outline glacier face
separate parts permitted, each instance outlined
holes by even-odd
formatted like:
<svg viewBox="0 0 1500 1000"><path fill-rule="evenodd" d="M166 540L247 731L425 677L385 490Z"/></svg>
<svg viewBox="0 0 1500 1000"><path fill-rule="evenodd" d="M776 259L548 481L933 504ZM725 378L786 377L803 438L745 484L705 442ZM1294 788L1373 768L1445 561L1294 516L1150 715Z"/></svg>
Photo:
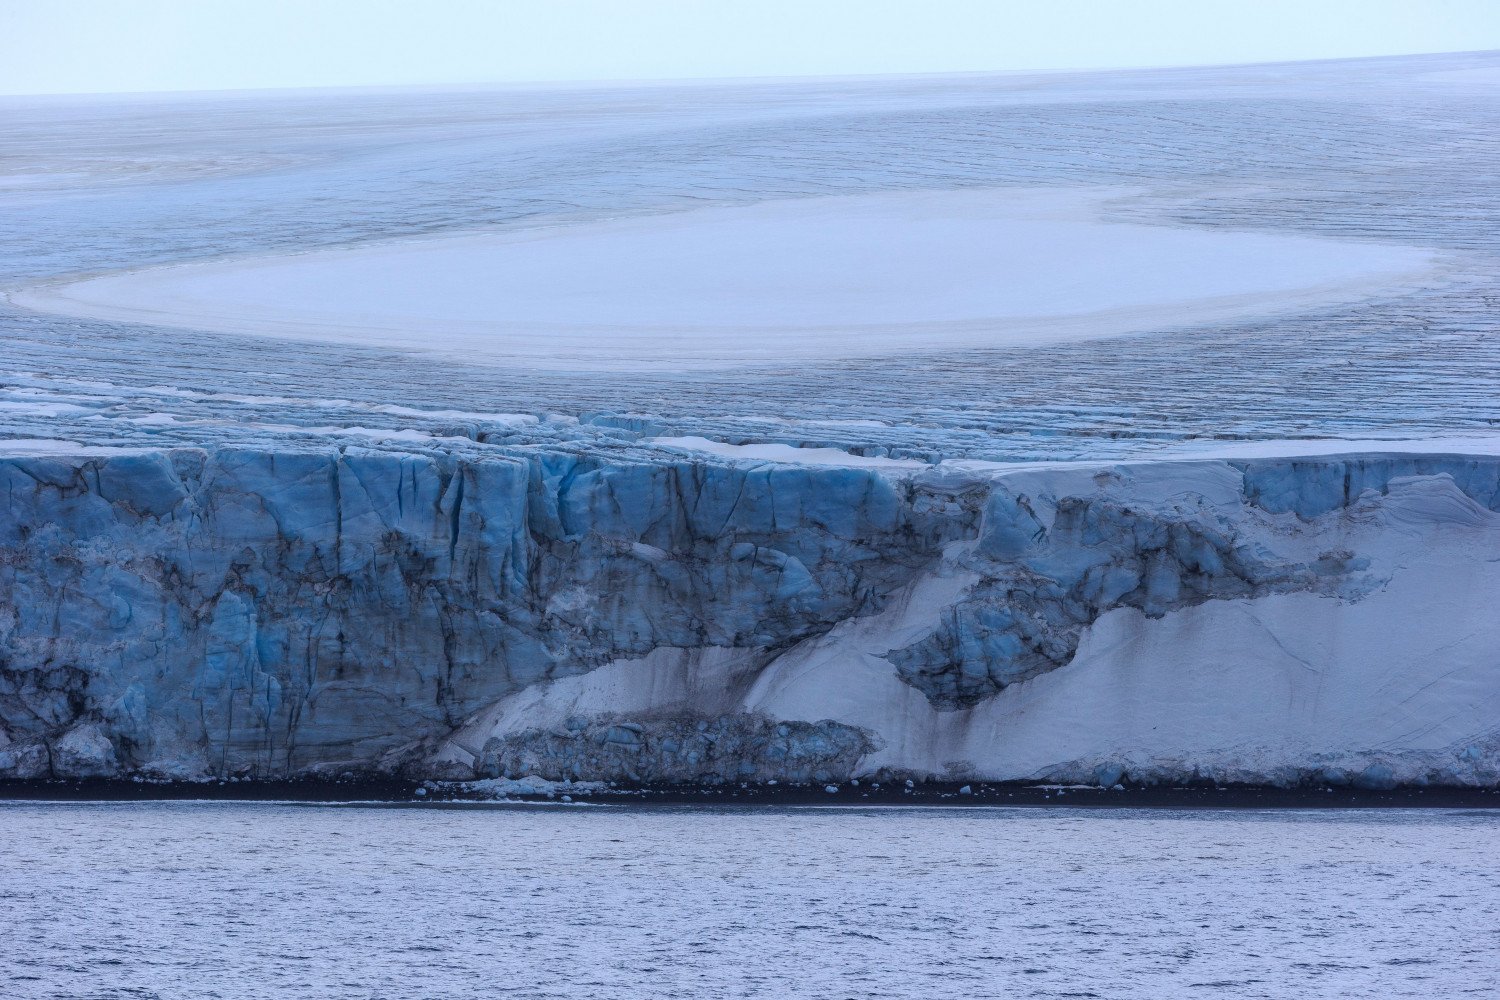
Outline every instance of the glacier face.
<svg viewBox="0 0 1500 1000"><path fill-rule="evenodd" d="M1301 668L1341 684L1340 669L1405 670L1409 697L1341 721L1336 741L1288 746L1272 766L1234 764L1237 777L1296 781L1331 769L1397 775L1403 780L1492 781L1491 722L1500 691L1494 671L1424 707L1420 693L1434 665L1447 677L1487 667L1497 626L1475 617L1500 595L1500 457L1374 455L994 469L893 470L704 459L622 461L517 446L486 458L345 447L312 451L184 450L74 458L40 456L0 462L10 514L0 541L0 582L11 597L0 618L0 767L11 776L253 776L382 770L423 777L540 777L647 781L840 780L877 771L1016 779L1079 772L1071 757L1018 753L999 732L974 749L976 718L1002 729L1013 701L1031 699L1030 717L1067 711L1067 697L1047 694L1048 677L1086 672L1105 619L1143 643L1208 607L1237 608L1262 622L1237 655L1279 658L1301 625L1266 611L1291 598L1340 627L1371 627L1365 608L1457 550L1473 571L1453 585L1445 616L1420 623L1435 665L1346 661L1366 654L1339 650ZM1215 698L1190 682L1213 652L1167 646L1178 678L1137 721L1234 717L1241 678ZM1181 739L1181 762L1089 764L1143 777L1228 768L1247 743L1288 734L1230 727ZM1409 706L1411 732L1390 730L1392 704ZM1336 716L1345 699L1332 695L1310 721ZM1384 618L1386 632L1411 631L1407 618ZM1484 632L1444 651L1439 639ZM1122 739L1110 759L1141 749ZM1088 735L1060 733L1077 748Z"/></svg>
<svg viewBox="0 0 1500 1000"><path fill-rule="evenodd" d="M337 759L363 760L398 743L445 730L508 691L658 648L787 646L879 603L975 518L944 491L852 470L603 462L548 452L478 460L347 448L319 452L183 451L106 457L79 463L50 457L8 460L3 464L10 517L5 526L5 673L14 699L6 730L69 725L81 717L102 717L140 765L170 759L183 747L203 747L209 761L267 776Z"/></svg>

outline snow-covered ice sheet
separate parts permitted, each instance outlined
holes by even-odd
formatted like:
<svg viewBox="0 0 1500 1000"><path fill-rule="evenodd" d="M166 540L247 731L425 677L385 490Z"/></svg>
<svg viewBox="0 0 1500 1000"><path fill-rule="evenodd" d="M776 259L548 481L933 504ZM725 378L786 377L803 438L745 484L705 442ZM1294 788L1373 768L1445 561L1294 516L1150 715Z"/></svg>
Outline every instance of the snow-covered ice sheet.
<svg viewBox="0 0 1500 1000"><path fill-rule="evenodd" d="M75 316L444 352L461 357L589 368L667 368L867 356L898 356L1166 330L1314 307L1436 281L1434 254L1421 249L1296 236L1106 222L1099 217L1111 191L1005 188L796 199L634 218L139 270L25 289L9 296L17 305Z"/></svg>
<svg viewBox="0 0 1500 1000"><path fill-rule="evenodd" d="M0 190L0 293L165 282L199 272L248 292L246 261L282 282L376 264L380 280L300 289L362 325L322 331L345 340L295 341L39 313L0 302L2 392L88 383L97 414L0 413L0 435L107 445L253 444L262 428L288 425L373 427L371 410L398 405L430 415L379 412L397 430L442 423L439 413L518 413L578 419L577 436L596 443L599 430L811 447L922 461L1123 458L1183 441L1416 437L1492 430L1500 416L1489 382L1500 375L1493 302L1500 293L1494 186L1485 180L1500 128L1500 101L1481 83L1497 66L1490 53L1264 67L642 87L8 100L0 127L9 174L47 180ZM564 327L512 343L483 331L458 345L442 329L497 303L526 321L566 308ZM553 248L526 263L544 284L502 301L516 250ZM772 326L748 337L725 327L716 274L736 293L735 311ZM604 296L559 296L582 279L555 266L587 251ZM361 299L438 310L415 336ZM1089 317L969 324L1002 305L1028 314L1085 307ZM636 258L610 267L639 238L683 260L682 273ZM866 329L830 332L808 308L834 307ZM293 297L232 320L280 325ZM1058 341L1069 330L1130 329L1144 337ZM965 234L1007 266L990 270L945 232ZM1215 320L1201 297L1255 292ZM436 274L389 267L409 253L444 263ZM929 219L912 205L964 205L960 218ZM663 319L690 320L704 329L661 340ZM910 232L911 243L855 238L880 227ZM567 324L623 319L626 325L594 336ZM1436 252L1441 273L1414 277L1405 268ZM1146 311L1100 316L1121 296ZM1008 225L1036 235L1031 241L996 240ZM155 426L130 419L153 411L178 418ZM891 267L870 281L861 255ZM711 236L732 229L745 239L724 247ZM630 284L641 273L662 279L654 288ZM486 246L472 261L453 248ZM839 253L811 252L825 238Z"/></svg>

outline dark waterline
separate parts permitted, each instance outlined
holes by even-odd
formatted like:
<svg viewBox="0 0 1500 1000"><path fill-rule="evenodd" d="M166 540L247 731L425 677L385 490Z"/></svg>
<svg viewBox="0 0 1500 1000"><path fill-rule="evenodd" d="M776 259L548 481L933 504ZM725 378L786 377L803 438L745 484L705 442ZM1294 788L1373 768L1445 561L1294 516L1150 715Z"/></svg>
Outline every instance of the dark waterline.
<svg viewBox="0 0 1500 1000"><path fill-rule="evenodd" d="M101 779L70 781L0 781L0 801L232 801L296 803L355 803L379 806L434 808L559 801L632 806L879 806L1051 806L1117 808L1329 809L1374 808L1500 808L1500 789L1447 787L1372 789L1321 786L1288 788L1238 785L1133 786L1113 788L1002 783L922 782L907 790L902 783L839 785L834 793L820 785L618 786L604 791L564 788L555 794L511 794L502 803L484 794L455 787L434 787L417 782L373 779L206 782L163 782Z"/></svg>

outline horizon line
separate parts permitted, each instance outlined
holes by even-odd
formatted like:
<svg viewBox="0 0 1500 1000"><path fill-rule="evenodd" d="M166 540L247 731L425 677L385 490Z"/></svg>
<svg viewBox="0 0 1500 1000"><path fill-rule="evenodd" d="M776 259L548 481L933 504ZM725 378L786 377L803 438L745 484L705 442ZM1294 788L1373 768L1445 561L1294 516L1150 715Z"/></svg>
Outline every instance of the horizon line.
<svg viewBox="0 0 1500 1000"><path fill-rule="evenodd" d="M456 93L487 90L653 87L852 81L887 79L939 79L946 78L1051 76L1206 69L1227 69L1360 62L1438 56L1500 55L1500 48L1377 53L1368 55L1214 63L1182 63L1017 69L991 69L743 76L554 78L474 81L441 81L414 83L313 84L278 87L246 87L103 91L0 92L0 101L130 98L197 98L234 95L296 95L341 93L436 92Z"/></svg>

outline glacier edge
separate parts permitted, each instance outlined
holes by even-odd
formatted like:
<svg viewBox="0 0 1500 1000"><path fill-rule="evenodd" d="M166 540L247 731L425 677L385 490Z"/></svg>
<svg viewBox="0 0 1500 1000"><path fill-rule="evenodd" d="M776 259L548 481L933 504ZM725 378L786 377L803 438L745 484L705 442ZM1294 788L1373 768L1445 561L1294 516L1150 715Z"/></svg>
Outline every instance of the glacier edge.
<svg viewBox="0 0 1500 1000"><path fill-rule="evenodd" d="M540 777L624 781L831 780L880 773L1002 780L1184 780L1490 785L1500 782L1500 513L1500 457L1391 453L974 469L825 467L703 457L621 456L517 446L483 456L347 446L272 450L222 448L0 459L6 502L0 539L0 777L254 777L386 771L419 778Z"/></svg>

